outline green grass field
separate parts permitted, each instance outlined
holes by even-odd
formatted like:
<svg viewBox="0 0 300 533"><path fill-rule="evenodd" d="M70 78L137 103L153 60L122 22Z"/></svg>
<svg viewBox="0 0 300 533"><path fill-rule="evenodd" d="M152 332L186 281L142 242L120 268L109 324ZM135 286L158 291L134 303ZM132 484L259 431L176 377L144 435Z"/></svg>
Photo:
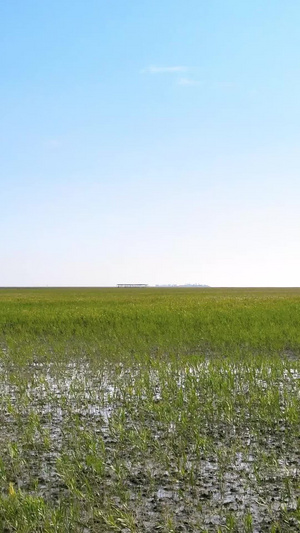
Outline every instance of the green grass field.
<svg viewBox="0 0 300 533"><path fill-rule="evenodd" d="M295 532L300 530L300 289L0 289L0 532L124 532Z"/></svg>

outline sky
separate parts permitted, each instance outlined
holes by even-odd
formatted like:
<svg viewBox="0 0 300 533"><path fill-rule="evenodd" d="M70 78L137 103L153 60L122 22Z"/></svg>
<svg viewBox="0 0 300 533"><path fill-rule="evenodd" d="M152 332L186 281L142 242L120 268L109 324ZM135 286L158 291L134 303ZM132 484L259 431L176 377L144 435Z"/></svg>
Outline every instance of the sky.
<svg viewBox="0 0 300 533"><path fill-rule="evenodd" d="M300 280L300 3L293 0L254 0L247 2L231 0L50 0L1 0L0 5L0 233L0 286L113 286L119 283L175 284L194 283L216 286L300 286Z"/></svg>

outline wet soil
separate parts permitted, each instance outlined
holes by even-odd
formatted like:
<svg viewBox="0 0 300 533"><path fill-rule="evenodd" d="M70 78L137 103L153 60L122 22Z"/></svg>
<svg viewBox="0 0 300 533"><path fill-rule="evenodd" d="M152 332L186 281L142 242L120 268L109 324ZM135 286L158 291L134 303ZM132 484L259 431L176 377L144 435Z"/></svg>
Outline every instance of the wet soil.
<svg viewBox="0 0 300 533"><path fill-rule="evenodd" d="M299 497L300 431L288 424L285 418L274 420L274 426L255 422L255 413L250 413L249 421L212 416L203 417L203 424L189 436L180 434L180 425L160 419L159 411L147 409L147 403L126 397L130 394L128 387L118 393L118 382L123 379L131 380L120 373L114 383L113 375L104 371L98 373L84 365L71 365L62 373L51 367L31 366L21 383L11 370L1 369L0 453L5 479L2 483L2 492L6 491L8 480L23 491L40 495L51 505L77 497L82 507L82 521L79 532L113 531L102 519L106 506L121 510L126 509L134 518L137 532L175 531L180 532L211 531L229 531L229 524L235 524L230 531L252 531L257 532L278 531L300 531ZM87 482L94 492L93 510L85 503ZM299 378L298 372L290 369L288 379L293 376L292 391ZM158 389L152 405L158 408L162 400ZM119 531L127 532L132 530L119 522ZM94 465L95 458L100 458L104 468ZM66 471L75 484L73 488ZM287 378L282 374L282 383Z"/></svg>

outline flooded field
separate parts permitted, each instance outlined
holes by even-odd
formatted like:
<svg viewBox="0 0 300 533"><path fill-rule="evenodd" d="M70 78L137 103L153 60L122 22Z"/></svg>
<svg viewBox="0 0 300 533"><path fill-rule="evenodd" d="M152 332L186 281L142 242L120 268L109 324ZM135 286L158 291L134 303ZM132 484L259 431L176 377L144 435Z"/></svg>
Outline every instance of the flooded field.
<svg viewBox="0 0 300 533"><path fill-rule="evenodd" d="M166 532L295 532L300 530L300 290L145 289L141 290L104 289L18 290L0 290L0 531L9 532Z"/></svg>

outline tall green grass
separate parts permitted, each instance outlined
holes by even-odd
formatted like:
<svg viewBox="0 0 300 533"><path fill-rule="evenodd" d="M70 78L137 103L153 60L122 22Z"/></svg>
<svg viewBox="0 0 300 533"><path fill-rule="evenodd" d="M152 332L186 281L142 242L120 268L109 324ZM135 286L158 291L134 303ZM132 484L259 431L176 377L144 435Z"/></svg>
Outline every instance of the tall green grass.
<svg viewBox="0 0 300 533"><path fill-rule="evenodd" d="M299 443L300 431L300 289L1 289L0 297L0 531L24 533L39 532L177 532L200 532L300 531Z"/></svg>
<svg viewBox="0 0 300 533"><path fill-rule="evenodd" d="M10 347L38 343L46 349L60 343L67 348L80 343L98 348L102 355L108 354L152 353L177 353L181 356L186 353L211 353L280 352L291 351L299 353L300 339L300 289L267 290L257 289L148 289L144 290L130 289L23 289L0 290L0 340L3 346L8 342Z"/></svg>

